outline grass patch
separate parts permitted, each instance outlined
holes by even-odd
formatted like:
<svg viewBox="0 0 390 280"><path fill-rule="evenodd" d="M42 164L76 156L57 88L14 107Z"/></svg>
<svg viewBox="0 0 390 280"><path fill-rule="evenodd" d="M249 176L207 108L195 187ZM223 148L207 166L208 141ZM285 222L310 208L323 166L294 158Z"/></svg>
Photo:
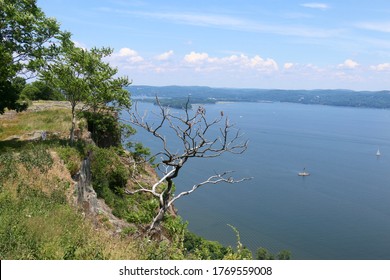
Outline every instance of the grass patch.
<svg viewBox="0 0 390 280"><path fill-rule="evenodd" d="M24 147L18 154L11 151L3 152L0 157L0 259L138 259L144 257L136 251L138 244L130 239L117 236L110 236L105 230L98 230L86 219L69 204L68 199L69 187L72 182L64 167L60 162L58 157L52 156L53 152L43 145L32 145Z"/></svg>
<svg viewBox="0 0 390 280"><path fill-rule="evenodd" d="M137 188L138 184L150 184L155 179L151 168L134 168L132 161L123 157L131 155L118 148L99 148L78 140L72 147L67 140L71 123L70 109L57 108L44 111L19 113L9 119L2 119L0 125L0 259L185 259L220 259L228 256L232 259L246 257L239 246L236 253L230 248L226 248L215 242L208 241L189 233L186 224L178 217L167 215L163 224L163 242L152 241L147 238L132 239L132 235L139 236L142 227L150 223L156 214L159 203L153 195L140 193L129 196L124 193L125 188L132 187ZM74 199L74 182L71 177L79 171L82 159L92 150L91 168L93 186L99 197L104 199L111 208L114 215L127 221L131 224L123 230L121 234L113 235L113 226L106 215L101 215L95 224L70 204ZM40 130L59 133L58 139L52 138L45 141L33 141L3 140L13 135L21 135ZM148 152L142 145L134 146L133 156L141 157ZM99 123L99 131L111 133L111 129L105 130L105 123ZM128 179L137 177L137 182Z"/></svg>
<svg viewBox="0 0 390 280"><path fill-rule="evenodd" d="M56 132L62 135L68 135L71 127L71 113L69 109L50 109L50 110L34 112L23 112L16 114L12 119L3 120L0 124L0 140L3 140L11 136L16 135L21 135L35 131L40 130L51 132Z"/></svg>
<svg viewBox="0 0 390 280"><path fill-rule="evenodd" d="M80 170L81 166L81 158L82 156L79 151L75 146L63 146L61 147L56 147L56 150L60 157L64 162L71 175L72 176L76 175L76 173Z"/></svg>

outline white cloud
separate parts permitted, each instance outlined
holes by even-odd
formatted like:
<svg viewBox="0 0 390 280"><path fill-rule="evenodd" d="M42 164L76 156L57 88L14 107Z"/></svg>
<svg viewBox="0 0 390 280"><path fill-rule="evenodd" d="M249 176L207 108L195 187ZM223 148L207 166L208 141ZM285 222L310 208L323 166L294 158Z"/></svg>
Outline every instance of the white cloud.
<svg viewBox="0 0 390 280"><path fill-rule="evenodd" d="M173 50L169 50L169 51L163 53L157 56L156 59L160 61L165 61L169 59L169 58L173 56L174 52Z"/></svg>
<svg viewBox="0 0 390 280"><path fill-rule="evenodd" d="M144 72L149 71L154 66L149 62L147 61L134 50L129 48L122 48L117 52L115 52L105 59L108 62L113 66L118 68L120 75L124 74L128 75L132 78L133 74L136 72Z"/></svg>
<svg viewBox="0 0 390 280"><path fill-rule="evenodd" d="M294 67L294 63L293 63L287 62L289 63L285 63L283 67L285 70L292 69Z"/></svg>
<svg viewBox="0 0 390 280"><path fill-rule="evenodd" d="M184 56L184 61L188 64L197 66L197 71L223 70L232 71L236 70L253 69L258 71L262 71L269 72L278 70L278 65L275 60L269 58L265 59L257 55L251 58L243 54L239 55L234 55L223 57L211 57L206 53L200 53L192 52Z"/></svg>
<svg viewBox="0 0 390 280"><path fill-rule="evenodd" d="M179 59L168 59L174 54L173 50L143 58L137 51L129 48L122 48L107 59L114 66L118 67L120 75L126 74L137 84L143 83L150 84L157 80L161 84L194 84L214 86L266 87L307 88L321 88L330 86L335 87L362 88L370 83L377 87L381 86L374 83L390 73L390 62L371 66L361 65L352 59L347 59L340 64L321 66L309 63L304 64L293 61L288 61L280 65L272 58L265 58L259 55L251 55L235 52L218 56L203 52L192 51L184 55ZM239 77L239 82L235 81Z"/></svg>
<svg viewBox="0 0 390 280"><path fill-rule="evenodd" d="M208 54L206 53L200 53L192 52L189 54L185 55L184 60L188 63L197 63L207 61L210 59Z"/></svg>
<svg viewBox="0 0 390 280"><path fill-rule="evenodd" d="M122 48L121 50L120 48L119 54L118 52L119 57L123 57L127 58L128 61L135 62L139 62L145 60L140 56L139 56L137 52L134 50L127 48Z"/></svg>
<svg viewBox="0 0 390 280"><path fill-rule="evenodd" d="M118 51L118 56L122 56L120 57L127 56L134 56L138 55L137 52L131 49L127 48L121 48L119 52Z"/></svg>
<svg viewBox="0 0 390 280"><path fill-rule="evenodd" d="M251 59L250 60L250 66L253 68L260 68L270 70L278 70L278 66L275 60L267 58L268 59L264 59L257 55Z"/></svg>
<svg viewBox="0 0 390 280"><path fill-rule="evenodd" d="M109 60L114 61L120 63L136 63L144 61L144 58L139 55L136 51L129 48L122 48L118 51L120 52L115 52L111 55L111 59Z"/></svg>
<svg viewBox="0 0 390 280"><path fill-rule="evenodd" d="M357 62L350 59L348 59L343 62L343 63L338 65L338 68L347 69L354 69L358 67L359 66L359 62L358 64Z"/></svg>
<svg viewBox="0 0 390 280"><path fill-rule="evenodd" d="M325 10L330 8L328 4L322 3L317 3L313 2L309 3L304 3L300 5L306 8L318 9Z"/></svg>
<svg viewBox="0 0 390 280"><path fill-rule="evenodd" d="M283 73L295 74L293 75L304 77L310 76L323 75L327 70L326 68L322 68L318 66L311 63L305 64L289 62L288 62L283 65L283 70L288 70Z"/></svg>
<svg viewBox="0 0 390 280"><path fill-rule="evenodd" d="M358 23L357 22L356 27L363 29L374 31L382 32L386 33L390 33L390 21L386 21L384 22L364 22Z"/></svg>
<svg viewBox="0 0 390 280"><path fill-rule="evenodd" d="M380 64L373 66L369 67L373 70L378 71L390 71L390 63L382 63L384 64Z"/></svg>

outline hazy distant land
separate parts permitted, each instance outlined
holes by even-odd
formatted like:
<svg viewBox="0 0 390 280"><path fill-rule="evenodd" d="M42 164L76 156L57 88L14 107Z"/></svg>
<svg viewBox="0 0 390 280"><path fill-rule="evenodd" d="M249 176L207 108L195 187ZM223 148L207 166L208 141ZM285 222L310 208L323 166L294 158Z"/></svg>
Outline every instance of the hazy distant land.
<svg viewBox="0 0 390 280"><path fill-rule="evenodd" d="M196 86L166 86L162 87L146 86L132 86L128 88L133 98L138 99L142 98L146 101L153 102L156 95L159 97L163 105L168 105L178 108L183 107L190 96L190 104L201 103L234 102L285 102L305 104L312 104L336 106L373 108L390 108L390 90L376 91L355 91L342 89L330 90L292 90L270 89L244 89L222 88L216 88Z"/></svg>

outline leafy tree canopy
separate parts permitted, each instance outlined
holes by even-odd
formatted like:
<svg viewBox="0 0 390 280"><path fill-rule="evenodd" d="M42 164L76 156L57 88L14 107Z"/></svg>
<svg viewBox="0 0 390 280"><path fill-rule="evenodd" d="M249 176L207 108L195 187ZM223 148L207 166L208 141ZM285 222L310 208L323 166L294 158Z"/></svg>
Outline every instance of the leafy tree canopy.
<svg viewBox="0 0 390 280"><path fill-rule="evenodd" d="M72 112L72 127L70 139L73 143L73 132L75 127L76 105L83 104L83 109L92 108L95 112L101 109L108 110L106 109L117 110L124 108L131 108L131 102L129 92L123 88L129 85L130 83L127 77L114 77L117 73L117 69L112 67L106 62L103 59L112 53L112 49L108 48L93 48L90 50L75 47L72 42L67 42L64 46L64 53L49 65L47 70L41 72L42 78L48 82L52 87L60 91L71 104Z"/></svg>
<svg viewBox="0 0 390 280"><path fill-rule="evenodd" d="M39 81L39 80L29 84L27 84L21 92L20 97L21 99L36 100L65 100L64 96L57 90L56 90L51 87L46 83L43 81Z"/></svg>
<svg viewBox="0 0 390 280"><path fill-rule="evenodd" d="M16 89L12 88L13 79L18 75L24 75L25 79L31 77L36 71L44 66L49 60L57 55L61 49L61 42L69 40L70 34L66 32L61 32L59 24L55 19L46 17L42 11L37 5L35 0L0 0L0 97L0 114L7 107L14 110L16 101L13 95L8 92Z"/></svg>
<svg viewBox="0 0 390 280"><path fill-rule="evenodd" d="M55 62L49 65L47 70L42 72L42 78L55 88L61 91L65 98L73 104L83 103L96 110L103 108L105 109L109 108L117 110L124 107L130 109L131 103L129 92L123 88L129 85L130 83L127 77L115 77L118 71L116 68L112 68L106 61L102 60L113 52L111 48L93 48L90 50L75 47L73 43L67 42L62 56L57 58Z"/></svg>

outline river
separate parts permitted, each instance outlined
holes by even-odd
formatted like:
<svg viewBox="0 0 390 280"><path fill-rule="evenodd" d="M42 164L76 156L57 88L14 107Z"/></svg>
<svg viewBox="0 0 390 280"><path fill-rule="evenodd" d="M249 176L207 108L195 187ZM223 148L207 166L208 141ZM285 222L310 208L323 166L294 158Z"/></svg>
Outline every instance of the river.
<svg viewBox="0 0 390 280"><path fill-rule="evenodd" d="M236 235L227 224L233 225L240 233L242 243L254 252L259 247L264 247L275 253L281 250L291 250L293 259L390 259L390 110L385 110L278 103L226 103L205 106L207 118L213 119L223 111L249 141L248 151L241 155L225 154L217 159L198 159L189 163L175 182L178 192L189 188L195 183L208 178L214 171L235 170L235 177L254 177L249 181L233 185L225 184L206 186L192 194L177 201L175 205L183 219L189 221L189 229L205 238L218 241L225 245L235 246ZM139 128L136 137L155 152L160 149L159 143ZM147 103L139 103L140 111L158 111L158 107ZM304 167L311 175L303 178L297 175ZM167 139L174 136L167 131ZM379 148L382 156L375 156Z"/></svg>

